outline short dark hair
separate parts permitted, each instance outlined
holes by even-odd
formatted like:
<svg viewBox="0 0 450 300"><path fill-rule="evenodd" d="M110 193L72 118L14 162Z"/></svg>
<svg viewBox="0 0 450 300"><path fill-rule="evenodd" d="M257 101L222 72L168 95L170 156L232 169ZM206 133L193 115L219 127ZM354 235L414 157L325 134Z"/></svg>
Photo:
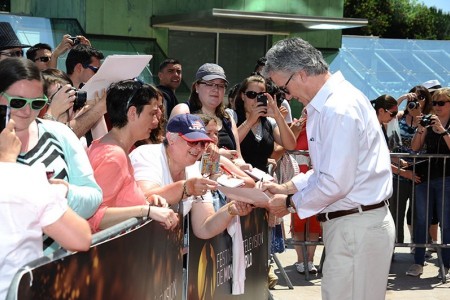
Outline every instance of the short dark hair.
<svg viewBox="0 0 450 300"><path fill-rule="evenodd" d="M42 49L46 49L50 51L52 51L52 49L50 45L43 43L39 43L34 45L27 50L26 55L27 59L31 60L34 62L35 60L37 51Z"/></svg>
<svg viewBox="0 0 450 300"><path fill-rule="evenodd" d="M107 91L106 104L107 110L112 127L121 128L128 124L127 114L128 108L135 105L138 116L143 110L145 105L149 104L152 101L156 101L158 97L157 89L151 85L132 79L124 80L111 84ZM130 96L131 97L129 105L127 102Z"/></svg>
<svg viewBox="0 0 450 300"><path fill-rule="evenodd" d="M162 62L161 63L159 66L159 71L161 71L168 65L179 64L181 65L180 61L176 59L171 58L167 58L169 59L166 59Z"/></svg>
<svg viewBox="0 0 450 300"><path fill-rule="evenodd" d="M104 58L104 56L102 52L96 49L91 46L83 44L78 44L71 49L68 54L66 60L66 73L70 75L73 74L76 65L79 63L85 66L89 65L92 61L92 56L100 60Z"/></svg>
<svg viewBox="0 0 450 300"><path fill-rule="evenodd" d="M12 85L16 82L22 80L37 80L42 82L42 76L40 71L34 62L27 59L14 57L10 58L7 58L0 61L0 92L4 92Z"/></svg>

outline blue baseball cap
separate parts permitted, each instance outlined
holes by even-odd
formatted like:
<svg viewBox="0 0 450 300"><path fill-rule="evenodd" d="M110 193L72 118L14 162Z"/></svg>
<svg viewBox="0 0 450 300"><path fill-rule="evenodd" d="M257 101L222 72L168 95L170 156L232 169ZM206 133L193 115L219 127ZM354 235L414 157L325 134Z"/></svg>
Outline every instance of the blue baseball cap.
<svg viewBox="0 0 450 300"><path fill-rule="evenodd" d="M176 115L170 119L167 125L167 132L178 133L187 141L190 142L203 141L207 141L212 142L212 140L206 133L205 126L201 118L195 115L189 114L180 114Z"/></svg>

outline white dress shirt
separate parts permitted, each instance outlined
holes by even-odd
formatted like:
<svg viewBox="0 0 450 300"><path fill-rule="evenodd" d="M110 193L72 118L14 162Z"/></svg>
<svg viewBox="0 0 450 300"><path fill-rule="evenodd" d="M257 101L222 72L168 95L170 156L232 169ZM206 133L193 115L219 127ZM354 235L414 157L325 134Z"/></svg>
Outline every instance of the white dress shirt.
<svg viewBox="0 0 450 300"><path fill-rule="evenodd" d="M392 177L389 152L375 111L366 96L347 81L339 71L330 77L306 107L308 117L308 121L306 126L312 169L306 173L295 176L292 180L298 191L292 198L295 204L299 217L305 218L321 212L328 212L351 209L359 206L376 204L389 198L392 193Z"/></svg>

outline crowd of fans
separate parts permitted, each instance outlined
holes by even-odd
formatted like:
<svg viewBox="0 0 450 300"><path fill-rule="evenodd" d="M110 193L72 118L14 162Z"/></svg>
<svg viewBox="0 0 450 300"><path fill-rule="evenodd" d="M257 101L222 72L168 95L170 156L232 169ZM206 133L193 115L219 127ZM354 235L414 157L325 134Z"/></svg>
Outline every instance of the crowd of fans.
<svg viewBox="0 0 450 300"><path fill-rule="evenodd" d="M161 62L158 76L161 83L156 87L134 78L114 83L105 91L79 104L80 89L101 67L102 53L94 48L86 37L65 35L54 51L48 44L25 45L20 42L9 24L1 22L0 27L0 104L10 106L11 118L0 135L1 184L4 197L1 202L2 226L0 234L16 231L25 232L0 250L1 260L9 262L0 264L0 299L4 296L12 276L23 263L62 247L71 250L87 250L90 244L91 234L133 217L151 218L169 230L176 228L182 221L172 207L183 201L183 216L191 213L192 229L196 236L207 239L219 234L237 218L251 213L253 206L227 197L217 190L216 174L223 172L241 179L245 187L255 187L255 181L245 172L255 167L269 173L271 164L279 167L277 174L281 184L300 172L306 173L312 165L307 154L291 155L284 150L309 150L305 127L306 113L292 118L285 88L279 88L259 73L266 59L259 59L254 72L233 87L228 95L228 108L223 101L229 84L222 66L208 62L199 67L192 84L191 93L186 102L177 100L176 91L182 81L182 63L174 58ZM439 154L450 154L450 90L433 81L415 87L397 100L388 95L381 96L372 102L391 152ZM411 168L413 160L392 158L394 192L390 208L397 225L397 242L404 243L403 227L405 215L415 243L426 243L429 236L437 242L436 227L440 225L442 243L450 243L450 175L449 162L443 174L443 158L433 158L429 165L431 176L419 173L419 168ZM319 223L311 217L308 225L293 212L292 217L292 232L295 239L303 241L305 228L311 229L311 240L318 241L321 232ZM314 248L310 247L306 259L298 248L297 271L304 274L306 268L313 273L317 271L313 262ZM421 275L425 257L425 248L415 248L414 263L407 272L409 276ZM90 130L106 116L109 132L98 138ZM67 53L66 72L56 69L57 58ZM447 277L450 260L450 249L441 249ZM12 215L19 216L25 223L11 221ZM404 111L398 109L404 100L406 104ZM16 188L17 181L28 189ZM428 179L430 186L430 196L425 183ZM389 127L396 122L399 131ZM272 278L269 286L273 287L277 280ZM23 250L21 244L33 245ZM29 47L25 57L22 49ZM410 208L414 200L415 210Z"/></svg>

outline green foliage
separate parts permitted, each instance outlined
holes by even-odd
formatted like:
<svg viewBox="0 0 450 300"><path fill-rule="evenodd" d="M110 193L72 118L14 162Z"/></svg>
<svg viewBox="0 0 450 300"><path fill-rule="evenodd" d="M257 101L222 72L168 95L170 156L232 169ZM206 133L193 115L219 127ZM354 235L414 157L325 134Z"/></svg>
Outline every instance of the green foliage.
<svg viewBox="0 0 450 300"><path fill-rule="evenodd" d="M441 12L443 11L434 7L429 8L416 0L344 0L344 17L351 18L363 18L368 19L368 27L349 29L343 31L344 34L363 35L372 35L387 38L433 39L446 40L450 40L450 14Z"/></svg>

